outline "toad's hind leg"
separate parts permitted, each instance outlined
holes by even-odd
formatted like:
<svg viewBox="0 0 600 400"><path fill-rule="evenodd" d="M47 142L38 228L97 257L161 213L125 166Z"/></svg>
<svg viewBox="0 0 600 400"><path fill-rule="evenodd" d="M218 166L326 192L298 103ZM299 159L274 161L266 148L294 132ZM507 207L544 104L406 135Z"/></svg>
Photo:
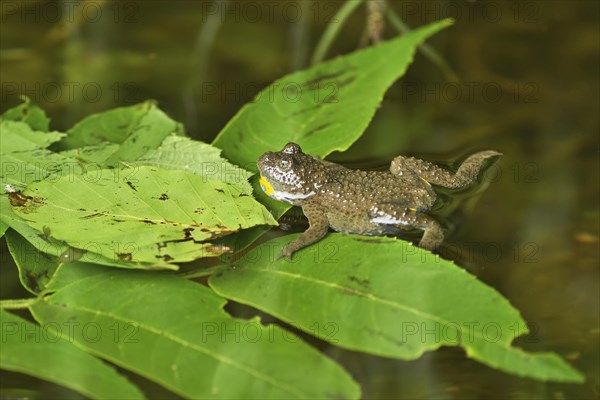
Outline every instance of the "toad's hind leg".
<svg viewBox="0 0 600 400"><path fill-rule="evenodd" d="M438 221L426 214L416 214L413 221L414 227L424 231L424 233L418 245L421 248L432 251L441 245L444 238L443 231Z"/></svg>
<svg viewBox="0 0 600 400"><path fill-rule="evenodd" d="M486 159L503 154L493 150L489 150L476 153L468 157L460 166L455 174L432 163L411 157L398 156L391 163L390 170L393 174L400 175L411 173L417 175L429 183L447 188L456 189L464 187L474 182L482 169Z"/></svg>

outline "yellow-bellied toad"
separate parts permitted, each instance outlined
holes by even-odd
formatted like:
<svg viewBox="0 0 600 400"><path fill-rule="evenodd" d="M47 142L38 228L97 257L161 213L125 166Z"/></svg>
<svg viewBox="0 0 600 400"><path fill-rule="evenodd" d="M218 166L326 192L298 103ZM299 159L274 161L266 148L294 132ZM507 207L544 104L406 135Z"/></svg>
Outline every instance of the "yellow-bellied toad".
<svg viewBox="0 0 600 400"><path fill-rule="evenodd" d="M323 238L330 227L337 231L363 235L379 235L394 234L407 229L415 228L425 231L419 245L425 249L433 250L440 245L443 239L443 232L439 223L425 212L431 209L437 197L431 186L435 185L458 190L474 182L487 159L502 154L495 151L483 151L472 155L463 162L454 174L431 163L410 157L397 156L392 162L389 171L371 171L353 170L303 153L299 145L289 142L281 152L267 152L260 157L257 163L260 174L260 184L265 193L275 199L301 207L309 222L309 228L297 239L288 244L279 255L290 259L294 252Z"/></svg>

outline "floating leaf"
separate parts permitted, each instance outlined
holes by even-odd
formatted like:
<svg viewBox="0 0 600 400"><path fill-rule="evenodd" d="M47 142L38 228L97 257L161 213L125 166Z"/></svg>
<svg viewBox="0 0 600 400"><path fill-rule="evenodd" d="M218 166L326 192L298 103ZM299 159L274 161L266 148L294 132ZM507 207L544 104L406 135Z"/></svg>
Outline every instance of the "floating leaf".
<svg viewBox="0 0 600 400"><path fill-rule="evenodd" d="M211 276L209 284L218 294L269 313L303 330L334 342L337 346L383 356L407 360L418 358L425 352L444 346L460 346L466 350L468 356L492 367L520 376L543 380L582 382L583 376L556 355L551 353L531 354L511 346L513 339L529 331L517 311L496 291L452 263L401 241L384 237L376 238L337 234L331 234L317 244L296 253L293 262L273 259L283 245L297 236L291 235L268 242L254 249L222 272ZM324 327L333 322L336 328L333 338L329 331L313 327Z"/></svg>
<svg viewBox="0 0 600 400"><path fill-rule="evenodd" d="M250 196L223 182L207 179L180 171L170 171L143 166L135 169L103 169L81 175L65 176L52 183L43 181L31 185L22 193L30 199L21 207L14 207L14 211L37 230L49 229L55 239L65 242L74 248L89 249L105 257L140 263L155 263L163 267L169 264L220 255L229 249L206 241L257 225L276 223L265 208Z"/></svg>
<svg viewBox="0 0 600 400"><path fill-rule="evenodd" d="M114 368L74 346L69 340L68 327L73 325L49 324L41 327L0 309L0 323L2 327L2 350L0 354L0 368L30 375L67 387L94 399L144 399L142 392L116 372Z"/></svg>
<svg viewBox="0 0 600 400"><path fill-rule="evenodd" d="M294 335L275 325L262 325L258 319L246 320L231 318L222 308L226 302L204 286L173 276L118 270L108 270L103 274L98 274L72 282L51 295L47 295L31 306L32 313L40 323L62 325L74 321L73 338L77 345L116 364L146 377L185 397L194 398L287 398L329 398L346 399L359 397L359 388L349 375L337 364L300 340ZM85 329L92 324L96 330Z"/></svg>

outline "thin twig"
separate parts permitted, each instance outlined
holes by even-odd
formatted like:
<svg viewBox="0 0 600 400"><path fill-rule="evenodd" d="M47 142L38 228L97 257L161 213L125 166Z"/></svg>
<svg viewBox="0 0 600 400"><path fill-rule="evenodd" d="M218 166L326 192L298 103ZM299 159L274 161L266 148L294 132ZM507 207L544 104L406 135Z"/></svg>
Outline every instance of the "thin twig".
<svg viewBox="0 0 600 400"><path fill-rule="evenodd" d="M448 81L455 82L459 81L458 77L451 67L439 54L436 50L424 42L418 48L422 53L424 55L442 71ZM401 33L409 33L411 30L401 19L392 8L388 7L386 15L389 22L395 29Z"/></svg>
<svg viewBox="0 0 600 400"><path fill-rule="evenodd" d="M344 23L355 9L362 4L363 0L349 0L343 4L337 12L325 30L319 41L311 58L311 65L315 65L322 61L342 27Z"/></svg>

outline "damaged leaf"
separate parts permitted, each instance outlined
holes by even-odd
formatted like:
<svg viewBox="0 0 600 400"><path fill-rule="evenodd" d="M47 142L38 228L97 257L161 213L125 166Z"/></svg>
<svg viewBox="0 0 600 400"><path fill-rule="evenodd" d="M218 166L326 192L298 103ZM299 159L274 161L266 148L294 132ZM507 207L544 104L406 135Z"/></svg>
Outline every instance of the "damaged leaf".
<svg viewBox="0 0 600 400"><path fill-rule="evenodd" d="M169 171L151 167L144 166L130 169L102 169L79 175L61 177L54 182L42 181L31 185L22 193L32 198L25 205L12 209L38 231L48 227L54 238L76 248L94 248L93 253L127 262L154 263L175 263L219 255L231 249L207 241L251 227L264 224L275 224L274 220L264 207L239 189L220 181L212 180L180 171Z"/></svg>
<svg viewBox="0 0 600 400"><path fill-rule="evenodd" d="M46 226L39 229L32 228L20 217L15 214L11 205L17 207L24 206L30 196L25 195L21 192L28 184L45 180L50 185L62 176L67 177L82 174L84 168L96 172L98 168L83 167L79 162L48 150L47 147L61 139L65 135L58 132L48 132L35 131L24 122L2 121L0 125L0 155L2 159L2 169L0 175L0 188L7 194L0 197L0 219L3 224L12 228L22 236L38 250L61 262L69 262L74 258L70 255L79 251L53 237L50 228ZM93 252L97 248L92 244L88 247L81 246L84 251L82 260L107 265L134 268L139 267L144 268L151 267L146 265L125 263L119 259L104 257Z"/></svg>

